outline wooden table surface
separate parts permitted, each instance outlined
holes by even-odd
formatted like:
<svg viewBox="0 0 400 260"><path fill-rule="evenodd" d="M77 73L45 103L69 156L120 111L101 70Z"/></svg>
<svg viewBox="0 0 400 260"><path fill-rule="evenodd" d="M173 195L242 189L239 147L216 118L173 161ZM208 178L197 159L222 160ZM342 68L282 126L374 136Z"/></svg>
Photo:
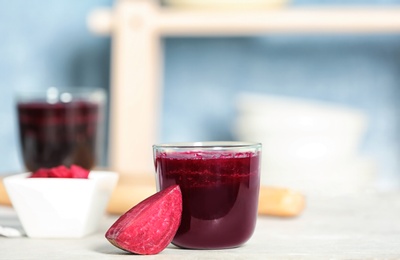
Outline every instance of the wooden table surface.
<svg viewBox="0 0 400 260"><path fill-rule="evenodd" d="M148 259L400 259L400 193L371 193L358 195L324 198L309 198L307 207L301 216L294 218L283 218L259 216L256 230L250 241L243 246L235 249L219 250L189 250L179 249L171 245L158 255L145 258ZM92 235L79 239L33 239L25 237L19 238L0 238L0 259L131 259L135 257L120 250L111 245L104 237L104 233L115 220L116 216L106 216L98 232ZM22 228L13 209L9 207L0 206L0 225Z"/></svg>

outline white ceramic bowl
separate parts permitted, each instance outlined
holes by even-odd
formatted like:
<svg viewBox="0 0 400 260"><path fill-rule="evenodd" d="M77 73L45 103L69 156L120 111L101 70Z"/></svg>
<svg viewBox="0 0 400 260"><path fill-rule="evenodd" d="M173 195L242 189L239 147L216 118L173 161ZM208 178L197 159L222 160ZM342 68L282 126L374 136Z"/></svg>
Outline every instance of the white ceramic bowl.
<svg viewBox="0 0 400 260"><path fill-rule="evenodd" d="M377 166L374 160L359 156L342 163L334 165L307 165L294 167L289 164L278 164L265 160L262 163L261 184L268 186L287 187L301 192L306 196L315 198L320 197L344 195L361 193L370 191L375 188L374 184L376 180Z"/></svg>
<svg viewBox="0 0 400 260"><path fill-rule="evenodd" d="M237 104L238 115L235 121L234 134L237 139L263 142L263 153L268 160L278 161L285 164L290 163L296 165L315 163L338 163L356 155L367 128L367 116L359 110L325 102L295 98L266 95L243 94L239 96Z"/></svg>
<svg viewBox="0 0 400 260"><path fill-rule="evenodd" d="M115 172L99 171L92 171L89 175L88 179L43 178L28 178L30 173L19 174L4 178L4 184L13 206L27 235L33 238L76 238L85 236L96 231L103 216L112 192L118 180L118 176Z"/></svg>

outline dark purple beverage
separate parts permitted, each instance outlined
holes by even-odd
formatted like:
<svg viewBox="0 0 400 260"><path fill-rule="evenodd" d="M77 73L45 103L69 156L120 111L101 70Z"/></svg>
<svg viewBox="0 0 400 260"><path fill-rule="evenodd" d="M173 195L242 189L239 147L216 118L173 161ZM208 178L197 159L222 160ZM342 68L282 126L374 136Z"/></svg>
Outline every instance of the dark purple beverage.
<svg viewBox="0 0 400 260"><path fill-rule="evenodd" d="M155 157L155 164L159 189L164 189L173 184L178 184L181 188L183 200L183 210L181 223L173 242L177 246L185 248L210 249L230 248L239 246L246 242L252 235L256 224L260 177L260 152L261 146L245 150L234 147L222 150L194 150L165 151L157 150Z"/></svg>
<svg viewBox="0 0 400 260"><path fill-rule="evenodd" d="M98 129L100 109L99 104L83 100L76 100L78 101L49 103L43 101L21 102L17 104L19 121L20 137L23 158L26 168L30 171L35 171L40 168L49 168L61 165L69 166L72 164L76 164L90 170L95 164L96 152L96 145Z"/></svg>

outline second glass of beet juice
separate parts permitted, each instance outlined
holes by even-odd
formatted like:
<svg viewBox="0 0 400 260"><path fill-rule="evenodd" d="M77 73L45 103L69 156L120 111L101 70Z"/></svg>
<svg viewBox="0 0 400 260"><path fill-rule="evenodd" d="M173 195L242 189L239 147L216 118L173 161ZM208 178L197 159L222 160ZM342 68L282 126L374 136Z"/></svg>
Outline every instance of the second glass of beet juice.
<svg viewBox="0 0 400 260"><path fill-rule="evenodd" d="M252 236L256 223L260 181L260 166L261 144L257 143L237 142L197 142L195 143L178 143L154 145L153 149L156 173L157 189L161 190L175 184L179 185L182 192L183 208L181 223L172 243L182 248L199 249L219 249L237 247L243 244Z"/></svg>
<svg viewBox="0 0 400 260"><path fill-rule="evenodd" d="M28 170L33 172L40 168L49 168L61 165L69 166L75 164L90 170L95 165L103 150L101 142L104 136L104 110L106 99L106 95L103 89L83 88L64 88L62 89L53 87L46 90L30 92L28 91L17 93L17 109L21 150L22 155L25 166Z"/></svg>

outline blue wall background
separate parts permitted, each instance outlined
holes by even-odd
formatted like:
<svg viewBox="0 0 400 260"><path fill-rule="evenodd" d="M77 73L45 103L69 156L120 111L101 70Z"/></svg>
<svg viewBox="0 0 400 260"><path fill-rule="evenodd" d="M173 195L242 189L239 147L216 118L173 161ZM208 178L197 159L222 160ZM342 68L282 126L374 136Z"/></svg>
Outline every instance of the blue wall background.
<svg viewBox="0 0 400 260"><path fill-rule="evenodd" d="M363 149L366 154L373 156L380 162L380 173L385 179L395 182L400 179L400 116L400 35L301 35L276 34L257 37L229 38L164 38L165 57L164 96L161 136L161 141L205 140L231 139L230 127L234 118L233 97L242 90L326 100L362 109L371 117L371 125ZM0 0L0 58L0 120L2 124L0 130L0 174L18 171L23 168L20 160L13 97L15 89L45 88L51 85L60 86L98 86L108 89L109 83L110 49L110 39L93 36L88 32L85 22L87 14L95 7L112 5L112 0L68 1L54 1L38 0L34 2L21 0L9 1ZM400 4L400 0L342 0L294 0L291 5L354 5L361 4L395 6ZM188 97L197 96L195 100Z"/></svg>

